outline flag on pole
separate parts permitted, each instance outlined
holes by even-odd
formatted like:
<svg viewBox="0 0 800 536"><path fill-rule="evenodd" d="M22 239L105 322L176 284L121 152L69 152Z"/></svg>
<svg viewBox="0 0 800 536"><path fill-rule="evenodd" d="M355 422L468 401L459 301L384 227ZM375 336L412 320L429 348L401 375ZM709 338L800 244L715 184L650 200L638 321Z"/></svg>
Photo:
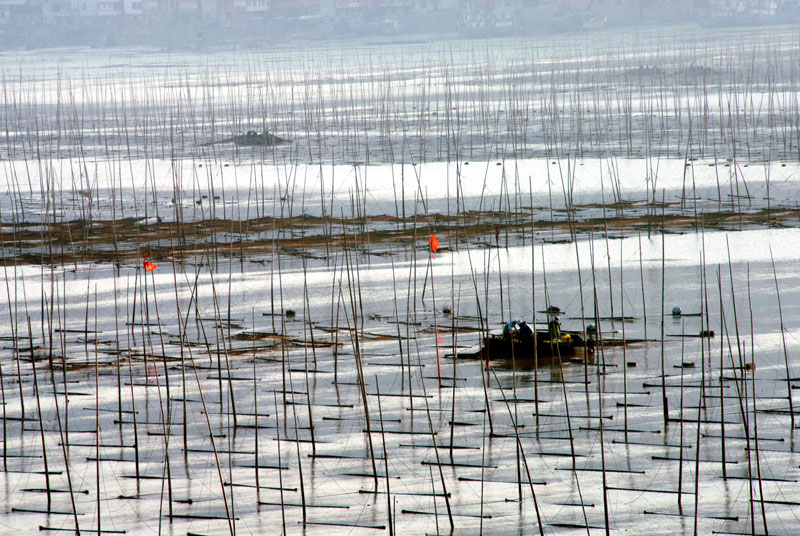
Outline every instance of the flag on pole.
<svg viewBox="0 0 800 536"><path fill-rule="evenodd" d="M439 246L439 242L436 236L437 235L431 235L430 239L429 240L431 251L434 253L436 253Z"/></svg>

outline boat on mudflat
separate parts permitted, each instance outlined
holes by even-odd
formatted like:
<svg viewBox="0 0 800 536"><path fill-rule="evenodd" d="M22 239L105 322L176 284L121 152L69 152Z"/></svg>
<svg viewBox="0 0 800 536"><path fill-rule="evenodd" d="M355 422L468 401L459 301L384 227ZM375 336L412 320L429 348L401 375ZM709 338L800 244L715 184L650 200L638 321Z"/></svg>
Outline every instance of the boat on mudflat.
<svg viewBox="0 0 800 536"><path fill-rule="evenodd" d="M594 341L585 341L579 332L563 332L561 337L557 339L551 338L547 331L538 331L533 335L526 337L510 336L506 334L490 334L482 339L480 347L476 352L458 352L457 357L461 359L480 359L488 361L503 361L514 360L519 368L534 368L556 364L562 361L569 361L577 359L592 361L594 353Z"/></svg>
<svg viewBox="0 0 800 536"><path fill-rule="evenodd" d="M517 358L521 359L546 358L570 358L576 355L576 350L582 350L586 348L586 343L580 334L576 332L563 333L560 338L554 339L545 331L539 331L533 336L522 338L500 334L491 334L483 338L480 353L482 358L491 359L506 359Z"/></svg>

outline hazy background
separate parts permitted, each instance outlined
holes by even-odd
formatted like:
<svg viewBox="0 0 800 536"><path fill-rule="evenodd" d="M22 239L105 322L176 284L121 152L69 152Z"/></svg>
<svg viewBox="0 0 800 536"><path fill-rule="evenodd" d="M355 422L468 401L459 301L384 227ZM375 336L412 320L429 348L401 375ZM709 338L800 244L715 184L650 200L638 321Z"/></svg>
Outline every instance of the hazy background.
<svg viewBox="0 0 800 536"><path fill-rule="evenodd" d="M148 45L171 49L199 50L208 47L229 46L260 47L279 42L364 37L380 40L418 40L439 37L481 37L554 34L564 32L609 30L630 25L687 23L709 26L736 26L797 22L800 0L0 0L0 49L31 49L58 46L87 45L91 46Z"/></svg>

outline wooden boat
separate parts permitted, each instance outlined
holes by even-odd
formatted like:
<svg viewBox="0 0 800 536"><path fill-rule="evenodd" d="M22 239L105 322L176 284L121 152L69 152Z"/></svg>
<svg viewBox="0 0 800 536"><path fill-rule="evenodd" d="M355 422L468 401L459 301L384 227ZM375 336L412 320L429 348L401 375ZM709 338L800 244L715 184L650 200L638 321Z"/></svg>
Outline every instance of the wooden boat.
<svg viewBox="0 0 800 536"><path fill-rule="evenodd" d="M501 334L491 334L484 338L480 353L485 359L509 359L513 357L521 359L531 359L535 356L541 358L569 358L575 355L576 349L586 347L582 338L578 333L566 333L558 340L552 340L547 332L537 332L536 335L523 339L505 336Z"/></svg>

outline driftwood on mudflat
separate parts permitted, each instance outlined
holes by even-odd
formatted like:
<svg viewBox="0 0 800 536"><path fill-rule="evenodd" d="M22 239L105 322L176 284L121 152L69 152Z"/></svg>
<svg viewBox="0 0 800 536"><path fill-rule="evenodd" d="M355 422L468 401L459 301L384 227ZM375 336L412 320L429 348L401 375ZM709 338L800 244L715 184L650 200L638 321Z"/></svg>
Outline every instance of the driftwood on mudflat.
<svg viewBox="0 0 800 536"><path fill-rule="evenodd" d="M227 138L221 140L213 141L202 144L202 146L206 146L231 142L239 146L270 146L287 143L291 141L272 134L267 131L261 133L251 130L243 135L237 135Z"/></svg>

